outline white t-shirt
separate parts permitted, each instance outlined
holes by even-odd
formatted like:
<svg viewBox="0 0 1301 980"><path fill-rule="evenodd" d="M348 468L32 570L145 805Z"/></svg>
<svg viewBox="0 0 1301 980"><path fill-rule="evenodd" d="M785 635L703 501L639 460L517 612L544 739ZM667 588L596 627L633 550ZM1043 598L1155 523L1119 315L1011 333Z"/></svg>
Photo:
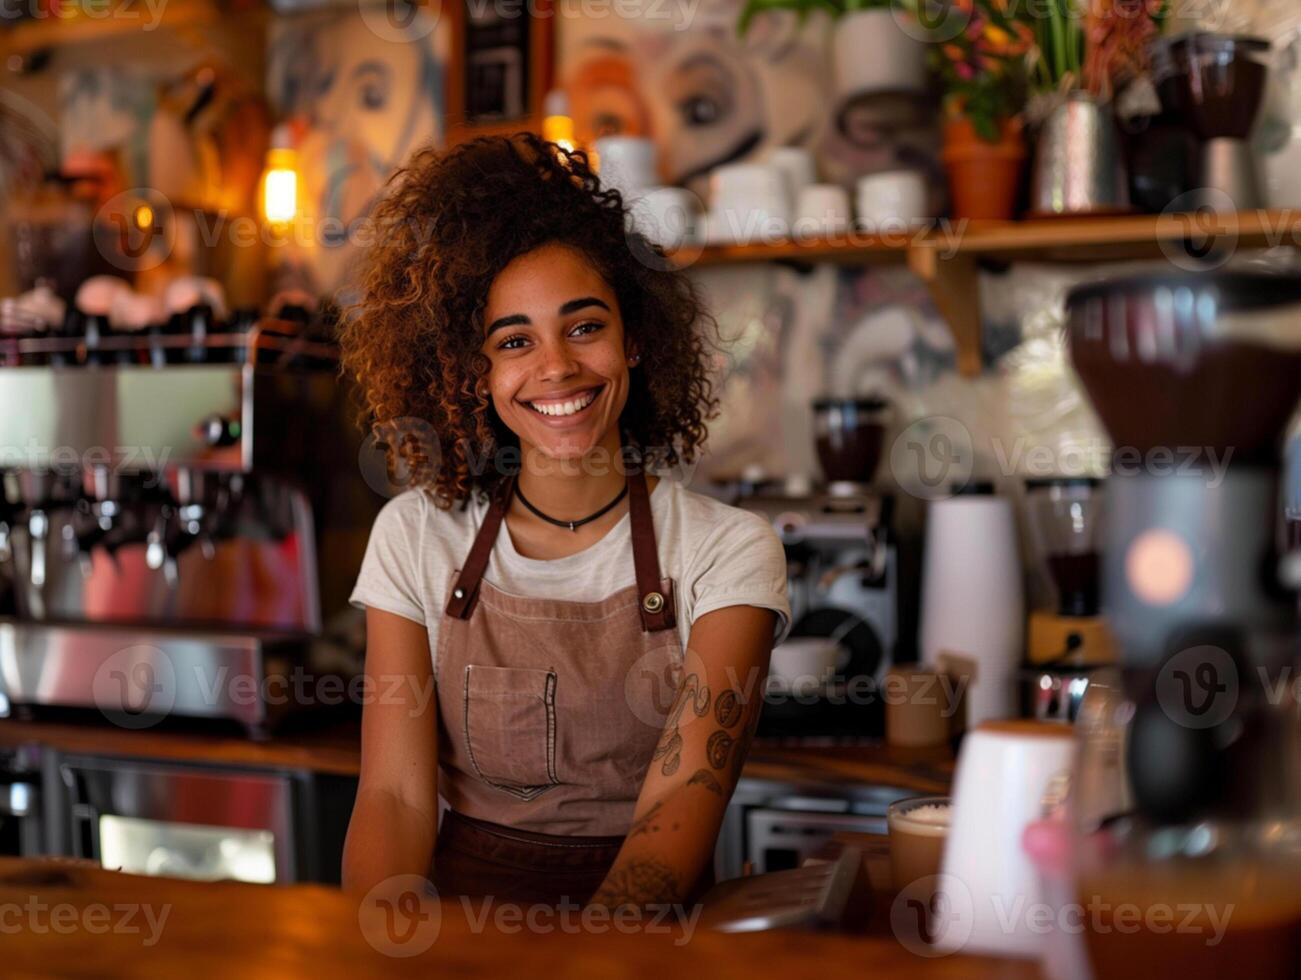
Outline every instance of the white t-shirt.
<svg viewBox="0 0 1301 980"><path fill-rule="evenodd" d="M677 622L684 650L692 621L708 612L733 605L753 605L779 613L774 643L782 641L790 627L785 554L774 529L760 516L686 489L681 483L661 477L650 497L661 574L674 579ZM456 503L450 510L440 510L425 492L413 488L386 502L375 520L350 604L359 607L372 606L425 625L433 657L453 571L463 565L487 510L487 502ZM575 554L555 559L533 559L518 554L505 523L500 528L483 578L498 590L521 596L595 602L636 582L628 512L595 544Z"/></svg>

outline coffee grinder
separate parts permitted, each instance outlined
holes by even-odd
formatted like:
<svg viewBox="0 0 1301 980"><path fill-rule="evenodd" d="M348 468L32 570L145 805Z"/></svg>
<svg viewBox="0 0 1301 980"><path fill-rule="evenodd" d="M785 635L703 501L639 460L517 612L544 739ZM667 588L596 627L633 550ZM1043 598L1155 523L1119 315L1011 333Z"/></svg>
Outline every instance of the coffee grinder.
<svg viewBox="0 0 1301 980"><path fill-rule="evenodd" d="M1054 606L1032 610L1027 620L1026 667L1022 672L1022 714L1036 719L1074 722L1095 670L1115 663L1115 654L1109 631L1100 613L1100 557L1104 486L1102 479L1077 476L1027 480L1025 496L1030 539L1053 588Z"/></svg>
<svg viewBox="0 0 1301 980"><path fill-rule="evenodd" d="M1202 143L1196 205L1216 211L1239 211L1264 207L1256 161L1248 139L1264 98L1270 43L1258 38L1195 32L1156 40L1152 49L1153 74L1163 107L1180 118Z"/></svg>
<svg viewBox="0 0 1301 980"><path fill-rule="evenodd" d="M889 408L887 401L875 398L819 398L812 403L817 455L826 480L826 491L829 502L843 501L851 509L864 498L871 495L870 484L879 461Z"/></svg>
<svg viewBox="0 0 1301 980"><path fill-rule="evenodd" d="M1031 664L1101 665L1115 661L1110 637L1100 613L1100 533L1104 481L1087 477L1058 477L1026 481L1026 505L1031 540L1054 589L1056 603L1052 610L1037 609L1029 614L1027 658Z"/></svg>
<svg viewBox="0 0 1301 980"><path fill-rule="evenodd" d="M1301 393L1301 277L1224 272L1141 276L1081 286L1068 296L1070 351L1076 370L1114 444L1102 553L1102 605L1118 654L1123 689L1110 720L1119 736L1117 777L1127 791L1108 795L1128 801L1121 812L1100 813L1084 779L1076 781L1074 870L1078 899L1106 908L1191 905L1232 915L1221 941L1210 945L1203 931L1120 927L1106 916L1088 923L1084 937L1095 978L1152 973L1190 978L1235 975L1280 979L1294 975L1301 934L1301 752L1294 682L1299 663L1296 582L1288 580L1280 500L1280 442Z"/></svg>

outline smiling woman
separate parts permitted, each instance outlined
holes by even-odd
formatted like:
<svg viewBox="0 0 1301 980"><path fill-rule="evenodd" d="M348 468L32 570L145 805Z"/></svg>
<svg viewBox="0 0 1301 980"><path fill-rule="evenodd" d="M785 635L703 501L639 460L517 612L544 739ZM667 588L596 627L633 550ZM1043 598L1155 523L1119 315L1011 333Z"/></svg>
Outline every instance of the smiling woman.
<svg viewBox="0 0 1301 980"><path fill-rule="evenodd" d="M583 157L523 134L419 153L378 208L382 243L368 257L363 296L342 335L345 366L358 377L371 421L386 435L391 464L412 474L412 488L389 501L377 519L352 602L368 609L367 675L375 684L401 674L409 701L367 703L363 720L363 773L345 854L345 885L368 890L404 874L430 874L440 893L485 896L506 902L648 904L684 901L709 885L714 841L757 721L770 649L789 623L784 552L773 530L757 516L689 491L666 472L696 460L713 404L707 372L709 319L684 275L637 261L650 247L630 240L619 193L602 189ZM438 796L451 807L438 824Z"/></svg>

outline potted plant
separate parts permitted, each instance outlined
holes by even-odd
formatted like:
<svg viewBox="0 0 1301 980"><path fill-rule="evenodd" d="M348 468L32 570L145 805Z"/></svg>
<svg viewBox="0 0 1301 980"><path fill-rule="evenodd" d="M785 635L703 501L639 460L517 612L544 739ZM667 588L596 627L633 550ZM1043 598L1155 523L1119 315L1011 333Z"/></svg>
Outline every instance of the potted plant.
<svg viewBox="0 0 1301 980"><path fill-rule="evenodd" d="M1007 220L1013 217L1026 153L1021 114L1027 89L1027 56L1034 39L1027 6L1003 0L953 0L945 19L935 24L930 58L944 86L944 136L942 157L948 173L954 216L961 219Z"/></svg>
<svg viewBox="0 0 1301 980"><path fill-rule="evenodd" d="M738 21L738 31L744 35L760 13L785 10L797 13L801 25L814 11L822 11L834 20L832 47L836 103L841 104L861 96L879 92L925 92L927 85L924 34L906 12L899 14L897 0L809 0L746 0Z"/></svg>
<svg viewBox="0 0 1301 980"><path fill-rule="evenodd" d="M1042 0L1044 15L1037 20L1032 57L1032 91L1030 116L1039 126L1031 193L1031 209L1038 214L1102 214L1130 210L1127 178L1112 106L1115 91L1146 71L1147 46L1160 30L1168 0Z"/></svg>

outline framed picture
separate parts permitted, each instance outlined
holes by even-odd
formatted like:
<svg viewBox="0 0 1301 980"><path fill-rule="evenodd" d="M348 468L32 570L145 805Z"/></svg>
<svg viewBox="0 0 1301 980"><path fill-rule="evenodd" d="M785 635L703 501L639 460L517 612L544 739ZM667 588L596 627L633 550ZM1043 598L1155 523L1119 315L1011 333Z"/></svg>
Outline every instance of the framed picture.
<svg viewBox="0 0 1301 980"><path fill-rule="evenodd" d="M443 12L449 19L452 31L447 90L448 144L482 135L541 130L543 101L553 82L555 25L556 12L552 0L444 0Z"/></svg>

